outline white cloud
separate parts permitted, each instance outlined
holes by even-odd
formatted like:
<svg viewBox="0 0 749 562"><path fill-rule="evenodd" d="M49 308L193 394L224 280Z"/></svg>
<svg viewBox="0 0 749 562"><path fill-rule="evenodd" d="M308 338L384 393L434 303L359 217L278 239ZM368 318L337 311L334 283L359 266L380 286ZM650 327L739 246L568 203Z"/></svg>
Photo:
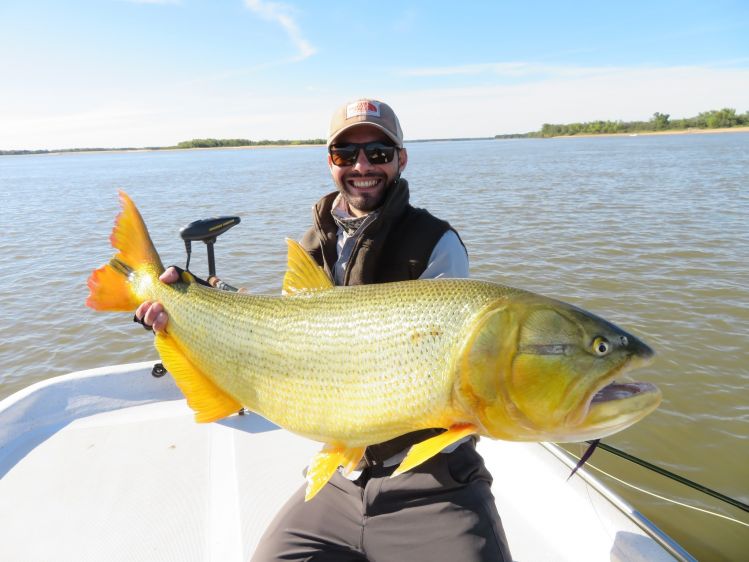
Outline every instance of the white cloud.
<svg viewBox="0 0 749 562"><path fill-rule="evenodd" d="M650 118L654 112L669 113L673 118L693 116L702 111L730 106L741 112L749 110L749 102L746 93L749 89L749 68L711 68L696 66L677 67L629 68L616 67L589 69L569 67L540 79L508 84L468 87L451 87L406 91L385 98L398 112L406 138L440 138L462 136L482 136L538 130L543 123L564 123L597 120L637 120Z"/></svg>
<svg viewBox="0 0 749 562"><path fill-rule="evenodd" d="M298 51L298 55L294 60L303 60L315 54L316 50L302 35L301 31L294 18L290 15L291 9L288 5L282 3L272 2L268 2L264 0L245 0L245 5L251 10L260 16L267 20L276 22L284 29Z"/></svg>
<svg viewBox="0 0 749 562"><path fill-rule="evenodd" d="M499 76L508 78L534 76L546 76L571 77L593 75L603 72L610 72L612 67L589 67L569 65L549 65L517 61L510 62L488 63L481 63L444 67L422 67L402 69L398 70L396 74L409 77L443 77L477 75Z"/></svg>
<svg viewBox="0 0 749 562"><path fill-rule="evenodd" d="M80 147L163 146L196 137L294 139L324 136L331 111L344 100L354 98L362 93L356 86L318 90L303 88L295 92L261 93L250 86L231 88L156 88L150 83L130 88L125 95L99 90L83 97L77 90L56 90L53 97L40 93L33 96L21 87L3 93L11 95L0 107L0 149L23 149ZM641 120L650 118L654 112L668 113L674 118L693 116L702 111L730 106L743 113L749 109L749 68L684 66L655 68L600 68L586 74L582 72L505 82L485 80L489 85L456 87L457 78L450 80L450 88L384 88L366 93L390 103L398 113L407 139L492 136L496 134L537 131L544 122L563 123L601 119Z"/></svg>
<svg viewBox="0 0 749 562"><path fill-rule="evenodd" d="M294 95L260 96L249 90L225 92L211 92L201 89L176 96L173 92L151 93L135 89L128 92L128 97L104 99L76 108L67 103L43 110L0 107L0 150L41 149L95 147L125 147L168 146L196 137L267 139L288 139L317 138L325 135L331 103L329 96L316 96L305 91L303 103Z"/></svg>
<svg viewBox="0 0 749 562"><path fill-rule="evenodd" d="M534 65L522 62L506 62L504 63L488 63L470 64L458 66L440 67L422 67L403 69L397 72L402 76L421 77L443 77L461 75L474 75L488 73L512 76L525 75L531 72Z"/></svg>

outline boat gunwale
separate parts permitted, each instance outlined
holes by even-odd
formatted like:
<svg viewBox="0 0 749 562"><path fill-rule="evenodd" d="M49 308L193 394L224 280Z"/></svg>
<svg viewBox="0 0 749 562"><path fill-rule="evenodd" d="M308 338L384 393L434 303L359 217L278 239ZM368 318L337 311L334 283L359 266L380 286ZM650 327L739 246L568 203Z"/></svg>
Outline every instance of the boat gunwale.
<svg viewBox="0 0 749 562"><path fill-rule="evenodd" d="M697 562L697 559L692 556L674 540L631 504L609 488L599 479L582 466L576 473L588 485L608 501L619 511L673 556L681 562ZM578 462L557 443L541 442L540 445L562 462L572 471Z"/></svg>

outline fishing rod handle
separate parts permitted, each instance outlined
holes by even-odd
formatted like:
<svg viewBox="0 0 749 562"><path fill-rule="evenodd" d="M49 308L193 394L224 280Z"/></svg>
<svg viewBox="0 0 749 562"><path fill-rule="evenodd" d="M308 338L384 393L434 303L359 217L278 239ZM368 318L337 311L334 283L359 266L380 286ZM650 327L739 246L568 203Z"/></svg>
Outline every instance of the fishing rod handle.
<svg viewBox="0 0 749 562"><path fill-rule="evenodd" d="M209 277L208 281L211 286L217 289L226 291L235 292L239 292L239 289L226 283L214 275Z"/></svg>

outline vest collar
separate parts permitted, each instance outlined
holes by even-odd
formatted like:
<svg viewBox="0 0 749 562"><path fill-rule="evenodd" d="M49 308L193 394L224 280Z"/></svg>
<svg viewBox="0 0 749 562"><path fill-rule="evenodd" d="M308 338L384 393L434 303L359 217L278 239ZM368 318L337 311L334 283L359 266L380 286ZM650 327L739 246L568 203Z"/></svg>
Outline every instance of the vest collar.
<svg viewBox="0 0 749 562"><path fill-rule="evenodd" d="M391 229L407 211L409 206L409 193L408 182L401 178L390 187L383 204L378 210L378 215L373 217L369 214L370 219L356 234L356 246L347 270L346 279L352 276L360 283L369 281L373 274L383 243ZM314 224L320 238L323 256L323 262L327 273L334 278L334 265L338 258L337 252L338 226L332 213L339 192L335 191L325 196L315 205L313 215Z"/></svg>

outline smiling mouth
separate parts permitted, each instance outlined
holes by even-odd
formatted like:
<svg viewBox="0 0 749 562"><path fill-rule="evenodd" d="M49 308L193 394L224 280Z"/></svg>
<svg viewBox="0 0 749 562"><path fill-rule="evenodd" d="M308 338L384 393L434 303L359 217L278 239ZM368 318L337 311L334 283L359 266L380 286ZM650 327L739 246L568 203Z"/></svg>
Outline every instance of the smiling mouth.
<svg viewBox="0 0 749 562"><path fill-rule="evenodd" d="M349 180L349 184L353 187L357 189L368 189L372 188L376 186L380 183L381 179L375 178L377 179L355 180Z"/></svg>

